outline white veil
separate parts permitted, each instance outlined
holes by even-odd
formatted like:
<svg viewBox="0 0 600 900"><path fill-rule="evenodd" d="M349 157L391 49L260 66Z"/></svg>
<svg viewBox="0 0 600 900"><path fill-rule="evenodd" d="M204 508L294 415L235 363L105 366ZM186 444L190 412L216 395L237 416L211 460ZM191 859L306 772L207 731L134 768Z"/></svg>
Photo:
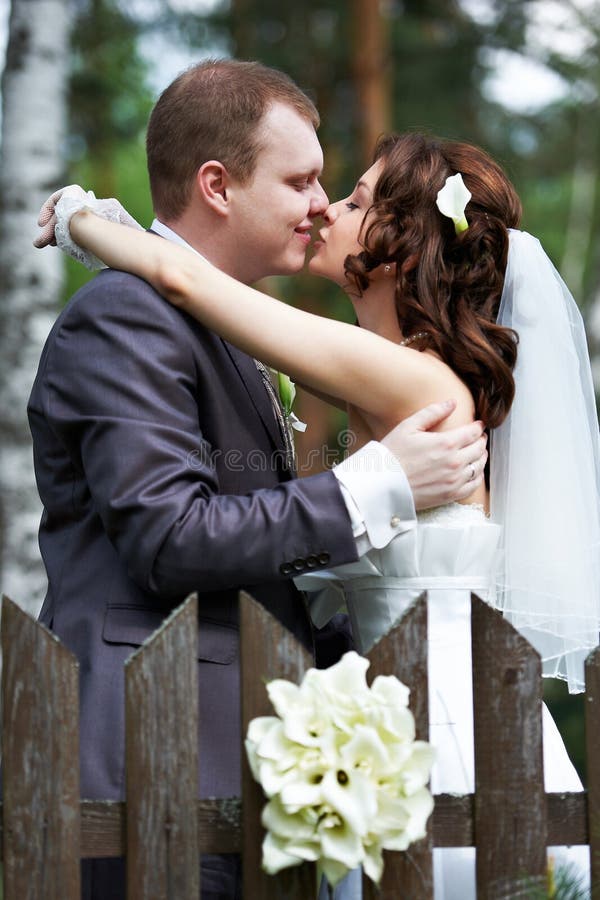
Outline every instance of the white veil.
<svg viewBox="0 0 600 900"><path fill-rule="evenodd" d="M491 519L504 525L496 584L496 605L541 654L544 675L568 680L570 692L584 691L584 658L599 643L600 607L600 444L592 376L582 318L573 298L538 241L527 233L511 230L506 276L497 323L515 329L519 336L518 359L515 370L516 396L508 418L491 436Z"/></svg>

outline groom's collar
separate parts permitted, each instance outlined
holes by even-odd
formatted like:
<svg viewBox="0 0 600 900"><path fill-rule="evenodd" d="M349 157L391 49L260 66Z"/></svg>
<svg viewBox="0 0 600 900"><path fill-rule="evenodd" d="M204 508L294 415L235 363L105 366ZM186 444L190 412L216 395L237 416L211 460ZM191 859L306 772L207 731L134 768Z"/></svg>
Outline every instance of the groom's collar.
<svg viewBox="0 0 600 900"><path fill-rule="evenodd" d="M155 218L150 226L150 230L171 241L196 253L208 262L211 262L208 260L171 228L163 223L157 218Z"/></svg>

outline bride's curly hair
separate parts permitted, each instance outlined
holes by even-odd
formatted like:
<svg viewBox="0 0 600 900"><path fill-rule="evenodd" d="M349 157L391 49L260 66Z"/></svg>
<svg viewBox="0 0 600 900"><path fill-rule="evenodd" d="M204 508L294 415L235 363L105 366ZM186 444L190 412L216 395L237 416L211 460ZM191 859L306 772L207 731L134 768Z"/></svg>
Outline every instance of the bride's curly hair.
<svg viewBox="0 0 600 900"><path fill-rule="evenodd" d="M508 228L518 227L521 216L521 201L501 168L484 151L472 145L411 133L383 137L375 150L375 161L382 161L382 170L375 187L367 226L361 239L362 252L345 258L346 275L362 295L370 283L370 272L383 263L396 263L396 307L402 330L406 336L427 332L426 346L436 351L468 386L474 398L477 415L492 429L505 419L514 397L513 370L516 362L518 337L515 332L496 324L506 267L508 248ZM468 230L456 236L453 221L441 214L436 205L437 193L445 184L447 177L460 172L472 196L466 208Z"/></svg>

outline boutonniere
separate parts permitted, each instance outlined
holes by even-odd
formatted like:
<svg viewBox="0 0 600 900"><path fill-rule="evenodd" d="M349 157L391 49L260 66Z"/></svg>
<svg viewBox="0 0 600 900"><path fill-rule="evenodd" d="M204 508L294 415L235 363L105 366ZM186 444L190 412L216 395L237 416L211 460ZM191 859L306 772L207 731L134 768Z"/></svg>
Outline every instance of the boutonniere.
<svg viewBox="0 0 600 900"><path fill-rule="evenodd" d="M289 425L297 431L303 432L307 429L307 424L299 420L297 416L293 413L292 408L296 395L295 383L285 374L281 372L277 372L278 388L279 396L284 416Z"/></svg>
<svg viewBox="0 0 600 900"><path fill-rule="evenodd" d="M436 204L440 212L453 220L456 234L460 234L468 229L468 222L465 215L465 209L472 196L463 181L461 173L458 173L453 176L449 176L446 180L444 187L438 192L437 197Z"/></svg>

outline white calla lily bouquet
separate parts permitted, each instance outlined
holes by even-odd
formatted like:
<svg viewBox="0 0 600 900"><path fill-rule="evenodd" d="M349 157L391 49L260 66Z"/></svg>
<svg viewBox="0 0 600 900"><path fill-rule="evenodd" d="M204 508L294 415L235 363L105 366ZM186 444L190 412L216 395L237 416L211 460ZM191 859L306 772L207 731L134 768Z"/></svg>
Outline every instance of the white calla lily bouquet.
<svg viewBox="0 0 600 900"><path fill-rule="evenodd" d="M383 871L382 850L405 850L411 843L425 836L427 820L434 806L428 785L434 749L426 742L415 740L414 718L408 707L409 689L393 676L377 676L370 688L365 680L368 660L350 651L336 664L326 670L308 669L300 685L276 679L266 686L277 715L251 720L245 744L251 771L268 798L261 820L267 831L263 844L263 869L271 874L307 860L314 861L333 887L351 870L361 865L368 877L378 884Z"/></svg>

